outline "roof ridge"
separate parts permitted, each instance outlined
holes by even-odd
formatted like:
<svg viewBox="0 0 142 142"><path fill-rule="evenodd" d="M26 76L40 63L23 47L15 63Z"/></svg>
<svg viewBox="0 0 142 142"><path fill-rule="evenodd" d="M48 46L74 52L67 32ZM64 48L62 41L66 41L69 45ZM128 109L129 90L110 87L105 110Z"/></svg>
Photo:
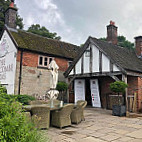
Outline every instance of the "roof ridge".
<svg viewBox="0 0 142 142"><path fill-rule="evenodd" d="M123 49L129 51L134 52L134 50L128 48L118 45L114 45L114 44L107 41L102 40L95 37L91 37L90 35L91 38L102 42L110 45L115 47ZM135 48L134 47L134 49L135 49Z"/></svg>
<svg viewBox="0 0 142 142"><path fill-rule="evenodd" d="M29 32L25 30L18 29L18 31L24 32L28 34L29 34L40 37L41 38L43 38L54 41L61 43L63 43L75 46L79 47L79 46L68 42L62 41L55 39L50 38L39 35L31 32ZM13 31L11 32L15 32L17 31ZM10 29L9 28L9 30L10 30Z"/></svg>

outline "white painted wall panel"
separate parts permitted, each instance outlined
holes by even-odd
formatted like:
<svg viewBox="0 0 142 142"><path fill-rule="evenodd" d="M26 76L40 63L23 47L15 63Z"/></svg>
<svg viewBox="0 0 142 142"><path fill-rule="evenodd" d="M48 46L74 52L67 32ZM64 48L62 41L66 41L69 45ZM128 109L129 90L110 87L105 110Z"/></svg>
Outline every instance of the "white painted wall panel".
<svg viewBox="0 0 142 142"><path fill-rule="evenodd" d="M3 83L6 87L9 95L10 94L14 94L14 88L15 80L16 64L16 56L17 50L15 46L9 36L7 32L5 31L1 39L0 44L0 81L2 85Z"/></svg>
<svg viewBox="0 0 142 142"><path fill-rule="evenodd" d="M90 73L90 67L89 69L90 63L90 57L85 55L85 51L83 55L84 57L84 73ZM86 50L89 50L89 46L88 49Z"/></svg>
<svg viewBox="0 0 142 142"><path fill-rule="evenodd" d="M92 71L95 72L99 72L99 52L98 48L93 45L92 48L93 59L92 66Z"/></svg>
<svg viewBox="0 0 142 142"><path fill-rule="evenodd" d="M113 71L120 71L118 67L115 65L113 65Z"/></svg>
<svg viewBox="0 0 142 142"><path fill-rule="evenodd" d="M74 74L73 69L72 69L69 75L73 75Z"/></svg>
<svg viewBox="0 0 142 142"><path fill-rule="evenodd" d="M75 68L76 74L81 74L81 57L77 63L76 62Z"/></svg>
<svg viewBox="0 0 142 142"><path fill-rule="evenodd" d="M102 55L102 72L109 72L110 70L110 61L103 53Z"/></svg>

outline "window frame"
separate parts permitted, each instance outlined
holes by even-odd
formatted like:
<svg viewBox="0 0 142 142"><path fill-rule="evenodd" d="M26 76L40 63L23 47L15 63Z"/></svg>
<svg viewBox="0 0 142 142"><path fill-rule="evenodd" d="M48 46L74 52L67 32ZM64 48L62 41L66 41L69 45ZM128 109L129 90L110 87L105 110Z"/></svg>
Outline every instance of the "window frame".
<svg viewBox="0 0 142 142"><path fill-rule="evenodd" d="M43 67L48 68L50 63L49 64L51 58L53 61L53 57L46 56L40 55L38 57L38 65L39 67ZM42 64L40 64L40 59L42 56ZM47 61L47 65L45 65L45 60L47 57L47 59L46 63Z"/></svg>

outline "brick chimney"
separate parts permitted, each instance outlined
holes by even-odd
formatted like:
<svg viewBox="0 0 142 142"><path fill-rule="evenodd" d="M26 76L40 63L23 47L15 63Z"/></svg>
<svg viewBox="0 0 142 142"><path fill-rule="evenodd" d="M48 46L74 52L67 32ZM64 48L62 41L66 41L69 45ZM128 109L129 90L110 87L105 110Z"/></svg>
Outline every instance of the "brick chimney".
<svg viewBox="0 0 142 142"><path fill-rule="evenodd" d="M117 37L117 26L116 28L115 23L116 22L110 21L110 23L107 27L107 41L114 44L115 45L117 45L118 42Z"/></svg>
<svg viewBox="0 0 142 142"><path fill-rule="evenodd" d="M9 28L13 28L16 29L16 20L17 8L14 7L14 0L11 0L11 3L7 10L5 12L5 23Z"/></svg>
<svg viewBox="0 0 142 142"><path fill-rule="evenodd" d="M139 36L135 37L135 47L137 56L142 56L142 36Z"/></svg>

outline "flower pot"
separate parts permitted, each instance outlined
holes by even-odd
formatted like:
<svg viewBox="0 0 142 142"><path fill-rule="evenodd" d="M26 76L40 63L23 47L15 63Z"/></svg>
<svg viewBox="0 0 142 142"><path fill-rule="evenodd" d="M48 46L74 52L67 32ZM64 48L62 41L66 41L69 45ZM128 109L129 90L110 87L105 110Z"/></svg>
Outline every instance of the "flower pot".
<svg viewBox="0 0 142 142"><path fill-rule="evenodd" d="M112 110L112 115L117 116L126 116L126 106L124 105L113 105Z"/></svg>

